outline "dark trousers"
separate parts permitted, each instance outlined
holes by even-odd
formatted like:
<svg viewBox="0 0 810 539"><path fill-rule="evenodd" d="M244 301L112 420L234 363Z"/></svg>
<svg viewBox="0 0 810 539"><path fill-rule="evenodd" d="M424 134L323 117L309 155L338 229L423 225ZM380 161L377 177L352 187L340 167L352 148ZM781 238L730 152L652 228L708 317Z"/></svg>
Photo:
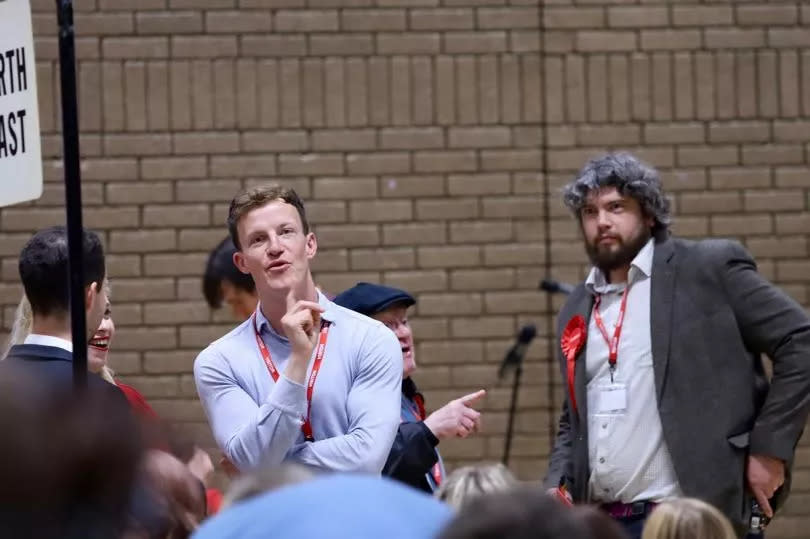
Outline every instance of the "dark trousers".
<svg viewBox="0 0 810 539"><path fill-rule="evenodd" d="M626 533L629 539L641 539L644 525L648 515L641 515L641 516L616 519Z"/></svg>

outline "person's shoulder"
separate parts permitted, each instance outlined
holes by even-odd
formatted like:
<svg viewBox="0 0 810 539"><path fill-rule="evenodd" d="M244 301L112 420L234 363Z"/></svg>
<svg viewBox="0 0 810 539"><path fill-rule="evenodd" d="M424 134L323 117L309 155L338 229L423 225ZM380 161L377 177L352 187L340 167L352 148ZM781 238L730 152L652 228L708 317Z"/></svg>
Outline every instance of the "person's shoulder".
<svg viewBox="0 0 810 539"><path fill-rule="evenodd" d="M581 304L585 297L591 295L591 293L586 286L584 281L576 285L570 293L566 297L558 316L560 319L565 318L566 322L575 308L575 307Z"/></svg>
<svg viewBox="0 0 810 539"><path fill-rule="evenodd" d="M381 322L346 308L331 303L328 308L335 322L335 329L340 328L342 335L341 339L350 349L354 349L361 357L367 357L374 351L384 350L391 354L401 354L399 344L393 332Z"/></svg>
<svg viewBox="0 0 810 539"><path fill-rule="evenodd" d="M381 322L352 310L343 307L330 301L329 308L330 313L338 324L345 323L362 331L374 331L385 327Z"/></svg>
<svg viewBox="0 0 810 539"><path fill-rule="evenodd" d="M750 255L743 245L739 242L735 240L726 238L708 238L697 240L691 240L679 238L671 238L669 241L673 242L676 250L696 259L698 261L708 263L723 263L733 258L738 258L751 259Z"/></svg>
<svg viewBox="0 0 810 539"><path fill-rule="evenodd" d="M236 348L243 346L248 337L252 338L252 327L251 318L249 318L221 337L211 343L199 353L195 361L195 366L227 357Z"/></svg>

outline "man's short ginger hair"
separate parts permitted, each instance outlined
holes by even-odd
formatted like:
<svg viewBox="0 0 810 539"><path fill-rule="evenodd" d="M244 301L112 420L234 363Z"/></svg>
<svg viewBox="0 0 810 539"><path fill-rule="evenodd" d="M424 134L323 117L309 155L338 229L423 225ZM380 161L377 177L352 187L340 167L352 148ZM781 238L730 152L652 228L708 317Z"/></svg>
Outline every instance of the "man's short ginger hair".
<svg viewBox="0 0 810 539"><path fill-rule="evenodd" d="M295 207L301 220L304 234L308 234L311 230L307 220L303 201L293 189L277 185L248 188L240 192L232 199L229 209L227 224L231 238L237 249L242 250L238 235L238 222L251 211L260 208L273 201L282 201Z"/></svg>

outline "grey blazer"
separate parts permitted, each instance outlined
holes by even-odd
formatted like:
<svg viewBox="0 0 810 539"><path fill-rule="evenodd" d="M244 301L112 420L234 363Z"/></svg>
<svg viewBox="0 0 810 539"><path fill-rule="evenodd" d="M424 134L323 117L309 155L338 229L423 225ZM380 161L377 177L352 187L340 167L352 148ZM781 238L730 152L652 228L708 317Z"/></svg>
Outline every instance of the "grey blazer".
<svg viewBox="0 0 810 539"><path fill-rule="evenodd" d="M727 240L690 241L672 238L656 241L651 282L651 340L657 401L664 436L683 494L707 500L725 513L740 530L750 514L750 498L745 489L745 463L748 452L777 457L790 465L810 409L810 320L802 307L757 273L753 259L739 243ZM576 415L565 401L545 483L548 488L566 482L576 502L587 501L589 476L585 353L584 346L577 356L575 372ZM557 328L557 352L565 381L565 363L558 339L569 320L578 313L588 322L594 299L582 284L575 289L560 312ZM789 475L785 485L775 494L772 504L780 507L789 492ZM773 360L773 377L769 384L763 369L761 353Z"/></svg>

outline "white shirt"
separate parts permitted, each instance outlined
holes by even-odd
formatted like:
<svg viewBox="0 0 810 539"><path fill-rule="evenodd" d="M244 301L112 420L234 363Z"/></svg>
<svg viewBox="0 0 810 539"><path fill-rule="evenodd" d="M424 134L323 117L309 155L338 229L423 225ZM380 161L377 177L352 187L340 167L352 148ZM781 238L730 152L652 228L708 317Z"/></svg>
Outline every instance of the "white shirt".
<svg viewBox="0 0 810 539"><path fill-rule="evenodd" d="M55 347L60 348L72 353L73 349L72 342L58 337L38 334L30 334L24 339L24 344L30 344Z"/></svg>
<svg viewBox="0 0 810 539"><path fill-rule="evenodd" d="M589 493L592 500L607 502L619 501L625 503L643 500L657 500L682 495L664 439L657 404L651 346L650 323L650 290L654 244L652 238L633 259L628 276L630 287L620 341L614 378L615 384L625 384L627 391L627 408L622 414L599 414L596 404L600 387L610 383L609 347L595 321L595 316L591 316L588 331L586 354L590 478ZM603 272L593 267L586 281L586 287L594 295L602 295L599 310L607 333L612 339L626 283L607 283Z"/></svg>
<svg viewBox="0 0 810 539"><path fill-rule="evenodd" d="M402 365L402 350L394 334L381 323L335 304L319 292L318 301L325 310L320 316L331 323L322 364L314 386L311 413L311 423L315 441L306 443L301 428L307 409L307 386L292 381L283 374L291 353L289 341L275 332L270 324L257 308L257 324L263 340L280 375L277 382L273 381L257 345L252 317L201 352L193 364L196 386L218 445L238 468L245 470L289 460L328 470L355 471L380 474L399 426Z"/></svg>

